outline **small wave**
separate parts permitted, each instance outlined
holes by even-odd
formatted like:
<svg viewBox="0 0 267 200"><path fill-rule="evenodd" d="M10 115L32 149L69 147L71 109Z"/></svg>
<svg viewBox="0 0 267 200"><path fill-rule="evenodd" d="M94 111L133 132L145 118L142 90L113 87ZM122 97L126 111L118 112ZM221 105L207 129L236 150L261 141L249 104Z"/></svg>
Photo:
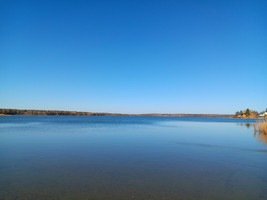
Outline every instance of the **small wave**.
<svg viewBox="0 0 267 200"><path fill-rule="evenodd" d="M0 128L9 128L22 127L26 127L31 126L43 124L40 122L30 122L28 123L0 123Z"/></svg>
<svg viewBox="0 0 267 200"><path fill-rule="evenodd" d="M180 142L176 142L176 144L185 145L197 146L209 148L216 148L221 149L234 150L245 151L256 152L267 153L267 149L255 149L247 148L239 147L227 146L213 145L209 144L193 143Z"/></svg>

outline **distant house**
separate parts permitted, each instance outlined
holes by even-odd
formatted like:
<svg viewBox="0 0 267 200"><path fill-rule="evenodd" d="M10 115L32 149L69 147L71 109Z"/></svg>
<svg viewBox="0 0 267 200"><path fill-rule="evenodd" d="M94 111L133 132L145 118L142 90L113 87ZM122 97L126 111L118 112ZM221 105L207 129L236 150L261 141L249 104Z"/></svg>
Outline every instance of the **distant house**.
<svg viewBox="0 0 267 200"><path fill-rule="evenodd" d="M259 113L259 117L263 117L267 116L267 111L261 113Z"/></svg>

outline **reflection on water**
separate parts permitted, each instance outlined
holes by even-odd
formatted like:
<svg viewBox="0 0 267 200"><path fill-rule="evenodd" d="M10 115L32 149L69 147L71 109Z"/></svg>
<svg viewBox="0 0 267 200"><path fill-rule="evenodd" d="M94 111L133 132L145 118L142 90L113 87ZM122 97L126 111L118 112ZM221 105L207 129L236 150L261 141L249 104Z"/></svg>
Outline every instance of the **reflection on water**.
<svg viewBox="0 0 267 200"><path fill-rule="evenodd" d="M254 134L255 137L257 137L258 141L263 142L266 146L267 144L267 135L265 133L257 131L255 131Z"/></svg>
<svg viewBox="0 0 267 200"><path fill-rule="evenodd" d="M254 137L256 137L258 141L259 141L265 144L266 146L267 144L267 134L265 132L258 130L256 124L253 124L254 130Z"/></svg>
<svg viewBox="0 0 267 200"><path fill-rule="evenodd" d="M254 126L253 123L237 123L237 125L241 125L239 126L245 127L249 129L250 127Z"/></svg>
<svg viewBox="0 0 267 200"><path fill-rule="evenodd" d="M238 124L238 123L236 124L247 128L249 129L252 128L254 129L254 136L259 142L264 144L267 145L267 134L264 132L258 130L256 124L254 123L242 123Z"/></svg>

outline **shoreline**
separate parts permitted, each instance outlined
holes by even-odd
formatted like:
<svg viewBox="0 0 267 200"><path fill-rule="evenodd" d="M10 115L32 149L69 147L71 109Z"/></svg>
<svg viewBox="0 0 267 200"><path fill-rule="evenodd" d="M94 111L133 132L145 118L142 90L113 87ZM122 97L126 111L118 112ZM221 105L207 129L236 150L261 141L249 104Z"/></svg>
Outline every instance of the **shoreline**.
<svg viewBox="0 0 267 200"><path fill-rule="evenodd" d="M260 120L265 119L262 117L255 118L235 117L234 115L230 114L183 114L175 113L177 114L156 113L135 114L114 113L96 112L90 112L72 111L52 110L36 110L16 109L6 109L0 108L0 116L5 116L26 115L30 115L35 116L39 115L52 116L58 116L62 115L67 116L140 116L161 117L220 117L224 118L241 119L251 119Z"/></svg>
<svg viewBox="0 0 267 200"><path fill-rule="evenodd" d="M0 116L121 116L138 117L215 117L228 118L237 119L237 118L229 117L222 115L217 115L207 116L206 114L204 115L197 115L191 114L189 115L185 114L173 115L172 114L168 115L168 114L161 115L139 114L141 115L137 114L94 114L90 115L76 114L56 115L58 114L12 114L10 115L0 114ZM240 119L253 119L251 118L238 118ZM256 117L255 119L257 119Z"/></svg>
<svg viewBox="0 0 267 200"><path fill-rule="evenodd" d="M0 115L1 116L11 116L13 115L1 114Z"/></svg>
<svg viewBox="0 0 267 200"><path fill-rule="evenodd" d="M152 113L132 114L118 113L98 112L93 112L73 111L53 110L36 110L18 109L14 109L0 108L0 116L4 116L23 115L54 115L83 116L143 116L164 117L220 117L224 118L243 119L266 119L263 117L236 117L235 115L231 114L195 114L175 113L170 114L166 113Z"/></svg>
<svg viewBox="0 0 267 200"><path fill-rule="evenodd" d="M135 114L114 113L96 112L89 112L71 111L51 110L33 110L13 109L1 109L0 107L0 116L4 116L23 115L60 115L81 116L145 116L166 117L218 117L233 118L233 115L229 114L182 114L176 113L176 114L156 113Z"/></svg>

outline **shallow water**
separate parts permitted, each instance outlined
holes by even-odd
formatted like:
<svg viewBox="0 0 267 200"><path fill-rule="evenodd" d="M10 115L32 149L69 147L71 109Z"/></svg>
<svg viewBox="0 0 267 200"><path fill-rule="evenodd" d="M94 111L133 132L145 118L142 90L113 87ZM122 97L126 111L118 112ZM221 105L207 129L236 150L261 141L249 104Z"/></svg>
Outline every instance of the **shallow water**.
<svg viewBox="0 0 267 200"><path fill-rule="evenodd" d="M21 200L56 199L90 199L94 200L103 199L184 199L188 200L193 199L267 199L267 149L266 136L255 133L252 124L256 121L247 119L203 118L177 117L137 117L115 116L13 116L9 117L0 117L0 199L6 200L17 199Z"/></svg>

